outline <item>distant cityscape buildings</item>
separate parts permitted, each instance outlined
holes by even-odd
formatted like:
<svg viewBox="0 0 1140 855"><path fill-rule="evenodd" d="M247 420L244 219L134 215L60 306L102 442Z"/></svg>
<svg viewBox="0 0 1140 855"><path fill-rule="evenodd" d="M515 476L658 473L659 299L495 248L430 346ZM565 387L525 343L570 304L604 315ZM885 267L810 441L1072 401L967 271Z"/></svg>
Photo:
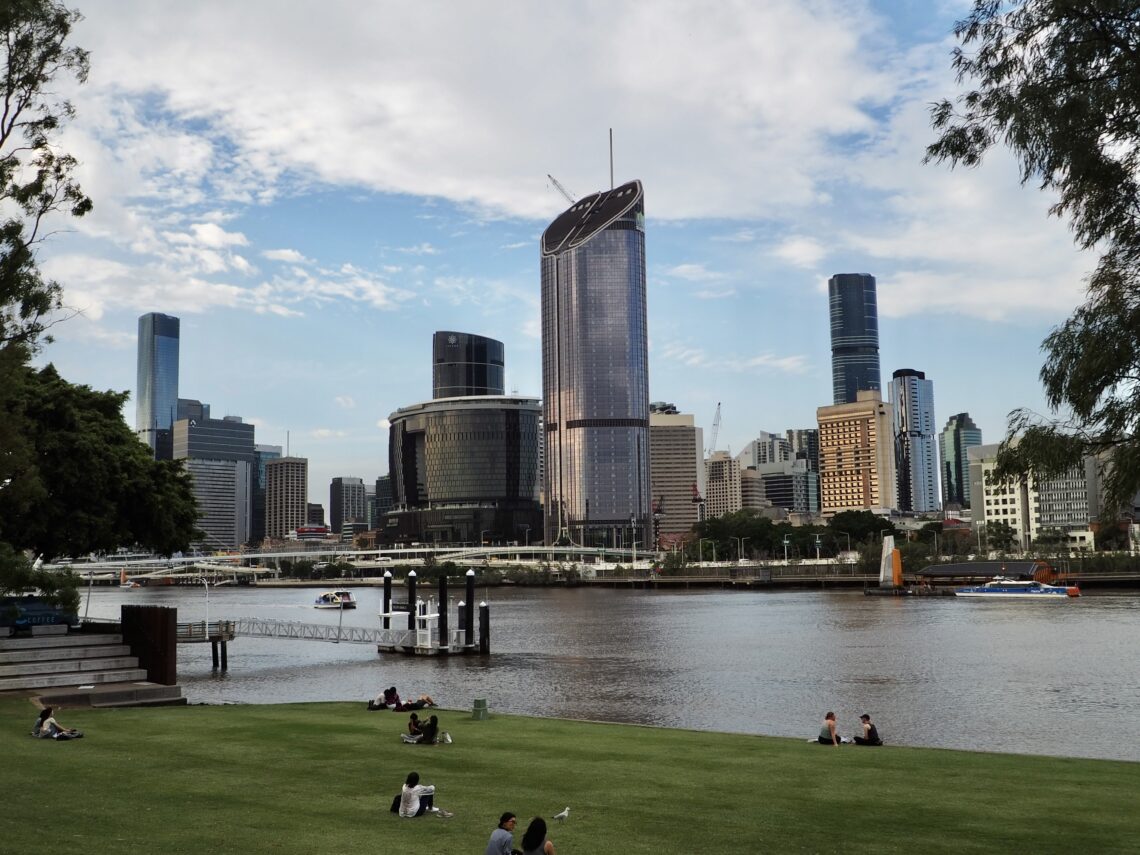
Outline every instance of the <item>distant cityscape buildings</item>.
<svg viewBox="0 0 1140 855"><path fill-rule="evenodd" d="M356 477L334 477L330 486L329 521L330 531L335 535L343 537L345 523L367 523L367 496L363 479Z"/></svg>
<svg viewBox="0 0 1140 855"><path fill-rule="evenodd" d="M198 417L177 419L173 427L173 458L183 461L192 478L193 489L199 512L198 526L205 538L194 546L205 550L230 550L249 542L251 535L251 516L255 457L254 426L235 416L213 419L208 417L209 407L196 401L179 401L180 409Z"/></svg>
<svg viewBox="0 0 1140 855"><path fill-rule="evenodd" d="M543 424L545 435L545 537L548 544L569 539L587 545L649 544L651 540L651 508L646 277L643 188L638 180L581 199L553 220L541 237Z"/></svg>
<svg viewBox="0 0 1140 855"><path fill-rule="evenodd" d="M982 444L982 433L965 411L951 416L939 436L939 452L943 507L953 506L967 509L971 507L968 449Z"/></svg>
<svg viewBox="0 0 1140 855"><path fill-rule="evenodd" d="M293 457L282 457L265 461L266 481L266 538L273 540L284 540L299 527L304 527L309 523L308 482L308 459ZM321 518L319 524L323 524L323 508L320 512Z"/></svg>
<svg viewBox="0 0 1140 855"><path fill-rule="evenodd" d="M148 313L138 318L136 408L136 432L151 450L156 459L171 459L171 431L177 414L179 366L180 322L178 318L158 313Z"/></svg>
<svg viewBox="0 0 1140 855"><path fill-rule="evenodd" d="M661 402L650 403L650 428L649 432L651 489L657 535L658 539L688 534L700 519L701 499L705 493L705 478L703 456L703 431L695 425L693 415L679 413L674 405Z"/></svg>
<svg viewBox="0 0 1140 855"><path fill-rule="evenodd" d="M929 513L939 510L938 469L932 380L928 380L923 372L910 369L898 369L892 376L890 396L895 436L895 461L897 480L897 509L905 513Z"/></svg>
<svg viewBox="0 0 1140 855"><path fill-rule="evenodd" d="M832 361L833 404L856 403L859 391L881 391L881 376L879 354L879 334L875 277L869 274L836 274L829 279L828 288Z"/></svg>

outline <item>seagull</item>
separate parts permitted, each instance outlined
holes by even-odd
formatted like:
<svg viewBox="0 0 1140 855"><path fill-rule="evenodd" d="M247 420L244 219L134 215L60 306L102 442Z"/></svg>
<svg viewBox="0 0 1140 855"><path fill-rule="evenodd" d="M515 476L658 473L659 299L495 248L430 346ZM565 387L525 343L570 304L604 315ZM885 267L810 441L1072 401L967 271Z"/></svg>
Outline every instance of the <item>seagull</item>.
<svg viewBox="0 0 1140 855"><path fill-rule="evenodd" d="M563 823L568 817L570 812L570 808L568 805L564 810L554 816L553 819Z"/></svg>

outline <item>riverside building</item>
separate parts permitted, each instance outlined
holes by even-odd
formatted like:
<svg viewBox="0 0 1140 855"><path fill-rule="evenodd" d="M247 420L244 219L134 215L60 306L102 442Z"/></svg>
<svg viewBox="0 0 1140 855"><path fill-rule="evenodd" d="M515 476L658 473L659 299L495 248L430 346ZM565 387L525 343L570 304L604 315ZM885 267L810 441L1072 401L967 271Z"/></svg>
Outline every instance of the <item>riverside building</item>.
<svg viewBox="0 0 1140 855"><path fill-rule="evenodd" d="M568 541L591 545L651 544L651 506L644 199L640 180L580 199L552 222L541 237L542 360L545 487L545 537L548 543Z"/></svg>
<svg viewBox="0 0 1140 855"><path fill-rule="evenodd" d="M886 512L896 508L896 481L892 418L890 406L882 401L878 391L859 391L857 402L817 408L817 417L819 426L821 511L825 518L845 510L867 510Z"/></svg>
<svg viewBox="0 0 1140 855"><path fill-rule="evenodd" d="M149 313L138 318L136 409L136 432L142 441L147 444L156 459L172 459L172 430L178 407L180 319L160 313Z"/></svg>

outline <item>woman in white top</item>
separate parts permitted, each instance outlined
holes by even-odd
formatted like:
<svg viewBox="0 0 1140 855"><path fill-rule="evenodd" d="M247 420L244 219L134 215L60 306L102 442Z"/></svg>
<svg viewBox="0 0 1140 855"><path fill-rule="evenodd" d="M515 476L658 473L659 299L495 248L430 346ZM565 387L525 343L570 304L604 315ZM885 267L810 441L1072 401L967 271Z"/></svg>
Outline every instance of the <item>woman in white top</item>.
<svg viewBox="0 0 1140 855"><path fill-rule="evenodd" d="M431 785L421 785L419 773L413 771L408 776L402 789L399 813L400 817L415 817L420 816L427 812L438 812L433 803L434 799L435 787Z"/></svg>

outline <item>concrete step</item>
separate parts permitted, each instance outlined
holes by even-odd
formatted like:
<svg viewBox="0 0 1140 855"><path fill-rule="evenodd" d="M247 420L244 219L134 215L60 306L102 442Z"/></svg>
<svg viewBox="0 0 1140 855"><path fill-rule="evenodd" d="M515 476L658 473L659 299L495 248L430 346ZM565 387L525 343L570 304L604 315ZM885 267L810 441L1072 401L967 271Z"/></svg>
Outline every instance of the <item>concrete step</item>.
<svg viewBox="0 0 1140 855"><path fill-rule="evenodd" d="M97 658L71 658L56 660L44 660L0 665L0 678L25 676L32 677L41 674L46 675L62 673L69 673L138 668L137 657L127 656L108 656Z"/></svg>
<svg viewBox="0 0 1140 855"><path fill-rule="evenodd" d="M79 659L100 658L111 656L130 656L130 650L127 645L117 644L77 647L55 647L39 649L14 650L0 653L0 665Z"/></svg>
<svg viewBox="0 0 1140 855"><path fill-rule="evenodd" d="M108 644L123 644L122 635L117 633L72 633L63 635L5 638L0 640L0 652L16 651L34 649L66 648L103 645Z"/></svg>
<svg viewBox="0 0 1140 855"><path fill-rule="evenodd" d="M122 682L145 681L147 674L146 669L132 668L83 672L72 671L53 674L40 674L23 677L0 677L0 691L25 690L68 686L73 687L113 682Z"/></svg>
<svg viewBox="0 0 1140 855"><path fill-rule="evenodd" d="M169 686L142 681L100 684L89 689L48 689L39 695L40 704L54 706L88 706L101 708L110 707L184 705L188 702L181 694L181 686Z"/></svg>

